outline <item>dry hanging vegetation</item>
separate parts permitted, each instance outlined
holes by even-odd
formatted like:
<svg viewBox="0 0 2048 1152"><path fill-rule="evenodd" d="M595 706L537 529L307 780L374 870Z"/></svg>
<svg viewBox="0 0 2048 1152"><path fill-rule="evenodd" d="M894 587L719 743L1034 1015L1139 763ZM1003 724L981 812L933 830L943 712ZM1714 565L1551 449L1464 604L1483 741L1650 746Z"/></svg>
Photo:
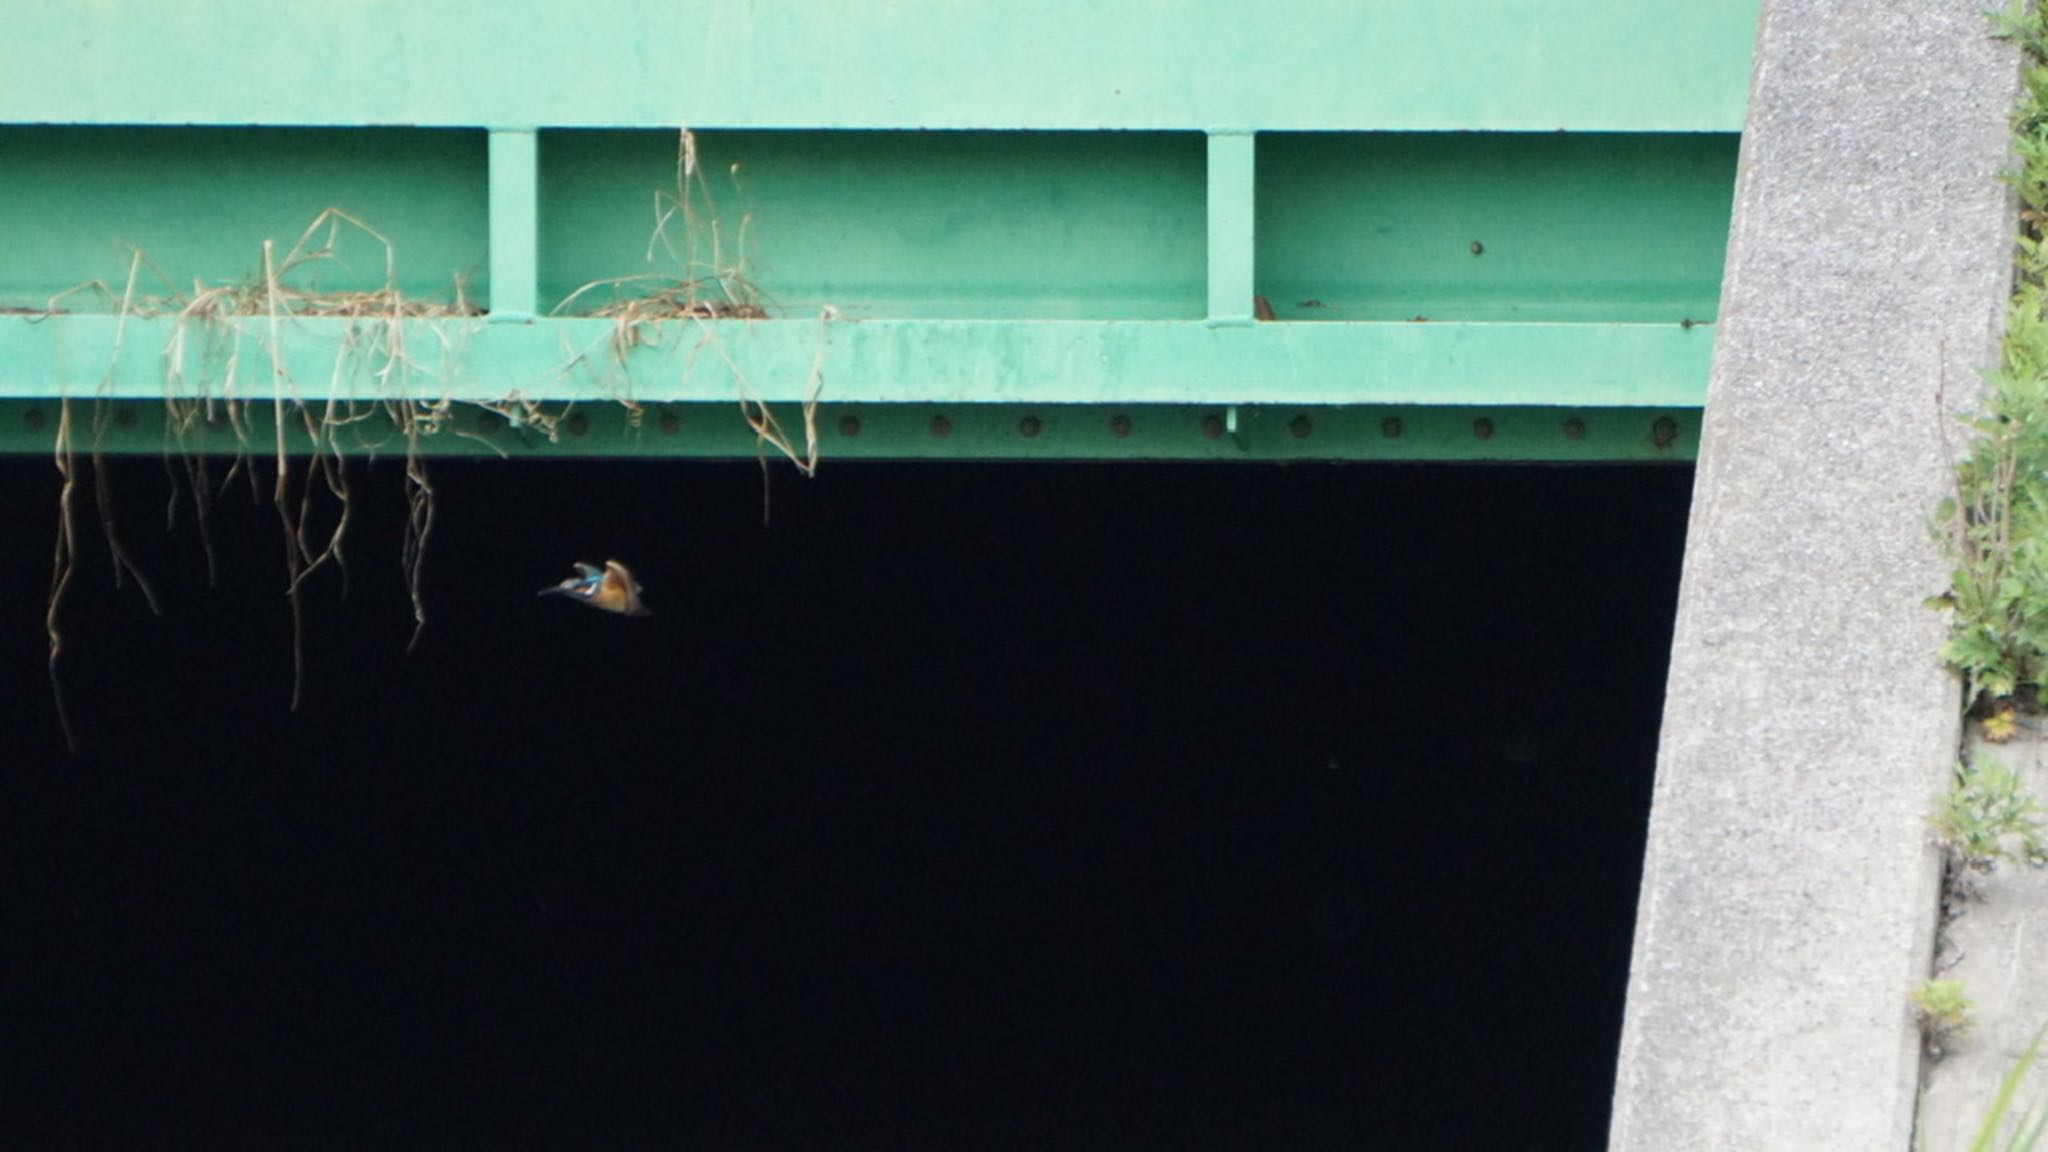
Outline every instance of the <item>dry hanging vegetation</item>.
<svg viewBox="0 0 2048 1152"><path fill-rule="evenodd" d="M453 378L466 336L478 316L459 279L445 302L410 297L398 288L396 247L384 234L344 210L322 211L280 255L273 240L262 243L260 273L239 282L181 287L135 249L120 293L98 280L60 293L43 308L44 317L64 315L75 298L92 299L91 311L117 316L108 364L93 394L89 457L101 530L113 559L115 584L133 578L154 613L163 611L154 589L121 544L102 446L114 409L113 385L131 318L171 320L160 362L166 411L166 456L188 493L212 582L218 568L209 527L212 503L239 478L262 500L262 461L270 457L269 497L281 529L292 629L293 711L301 704L305 670L303 596L309 578L331 564L347 582L346 543L354 506L350 458L388 449L393 428L403 457L408 516L401 559L415 623L412 648L427 623L422 575L436 508L422 441L444 433L476 439L453 422L454 401L435 382ZM690 131L680 132L675 188L657 191L647 261L666 255L679 273L630 275L583 285L551 313L610 319L609 363L599 379L637 427L641 409L628 388L627 359L636 348L660 345L668 323L690 324L696 335L683 375L707 349L727 366L765 474L770 447L808 476L818 467L816 411L831 308L823 311L803 396L801 451L718 339L712 321L766 319L758 292L744 272L749 218L743 218L728 263L726 243ZM58 523L46 617L53 699L68 748L78 747L62 690L62 607L78 559L76 424L71 397L60 382L54 459L61 478ZM345 322L324 382L301 380L286 352L286 330L305 319ZM513 390L504 399L473 404L553 440L570 406L544 407ZM366 291L321 290L322 272L346 272L343 245L375 249L383 263L382 287ZM216 482L197 434L217 428L231 429L237 447L226 473ZM571 353L556 374L592 370L591 356ZM270 427L260 430L253 404L270 404ZM430 348L411 345L425 332Z"/></svg>
<svg viewBox="0 0 2048 1152"><path fill-rule="evenodd" d="M275 464L268 490L282 530L293 639L292 709L297 710L303 693L303 591L308 577L330 563L346 573L345 543L353 509L348 452L383 447L359 434L380 414L396 430L402 446L409 511L402 560L415 619L414 644L426 622L421 572L434 517L433 492L420 441L449 425L450 400L416 394L417 357L409 347L407 322L477 316L457 282L451 303L411 299L397 288L395 248L385 236L346 212L331 208L320 213L281 256L272 240L262 243L260 274L241 282L180 288L136 250L119 297L98 281L69 290L48 302L47 315L62 314L70 298L85 293L117 318L108 364L93 397L91 461L102 530L114 559L116 582L132 576L158 613L161 605L119 541L101 443L113 409L112 386L133 317L168 318L172 325L161 358L166 411L166 450L187 484L211 579L218 570L209 527L211 504L239 475L257 499L263 491L251 405L268 401L272 413L268 451ZM50 676L67 747L77 748L58 675L64 647L60 619L78 551L74 493L77 478L72 400L61 386L55 456L60 478L59 524L46 618ZM303 317L346 321L321 399L310 401L286 359L284 328ZM341 266L341 246L349 235L375 245L383 260L384 286L371 291L323 291L317 287L320 272ZM221 425L232 430L237 450L217 492L203 448L193 447L193 433ZM431 325L444 355L453 351L453 332ZM294 437L303 437L304 467L293 468ZM317 536L311 526L330 517L332 528ZM145 270L155 283L149 292L139 288Z"/></svg>
<svg viewBox="0 0 2048 1152"><path fill-rule="evenodd" d="M807 476L814 475L818 464L817 414L828 323L837 317L830 307L821 311L801 404L803 446L801 451L721 343L711 321L727 319L752 320L768 318L760 292L745 272L751 215L743 215L729 250L710 183L699 160L694 132L679 131L674 187L654 191L654 220L645 258L651 266L663 257L676 271L637 274L592 281L571 292L550 314L558 316L592 316L612 321L608 352L619 377L624 378L627 358L635 349L662 344L668 322L690 323L695 338L682 373L687 378L699 356L709 350L730 372L743 418L755 436L757 453L765 471L770 447ZM629 394L619 395L637 420L638 409ZM738 164L728 168L728 176L738 188ZM587 366L588 357L576 356L571 366Z"/></svg>

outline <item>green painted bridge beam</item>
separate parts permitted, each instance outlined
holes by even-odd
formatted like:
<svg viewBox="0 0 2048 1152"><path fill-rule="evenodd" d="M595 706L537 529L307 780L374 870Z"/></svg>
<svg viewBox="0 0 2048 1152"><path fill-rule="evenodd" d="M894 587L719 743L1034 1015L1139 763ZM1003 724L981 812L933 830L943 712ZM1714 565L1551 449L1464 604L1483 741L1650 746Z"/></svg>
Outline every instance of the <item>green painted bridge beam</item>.
<svg viewBox="0 0 2048 1152"><path fill-rule="evenodd" d="M532 319L537 310L539 274L537 133L529 129L490 131L488 143L488 203L491 318L501 322L522 322Z"/></svg>
<svg viewBox="0 0 2048 1152"><path fill-rule="evenodd" d="M1383 458L1607 458L1683 454L1682 439L1644 433L1642 414L1684 425L1704 394L1756 2L1616 6L1604 0L1308 1L1266 12L1229 0L1134 6L1063 0L1016 6L933 0L615 0L519 5L518 19L483 19L469 6L354 0L311 37L303 16L267 0L224 0L199 17L182 5L21 0L0 42L0 395L23 426L0 432L0 452L49 450L26 424L68 399L110 402L138 428L169 398L360 405L393 400L445 416L575 411L587 434L537 450L576 454L746 454L751 443L655 437L608 414L818 401L869 429L838 448L858 454ZM225 60L288 59L257 98ZM1291 410L1313 431L1273 440L1269 421ZM1126 437L1063 433L1121 418Z"/></svg>
<svg viewBox="0 0 2048 1152"><path fill-rule="evenodd" d="M1611 0L1291 0L1257 6L1240 1L967 3L955 0L617 0L502 5L371 0L322 5L255 0L167 3L162 0L8 0L0 49L0 119L23 123L638 127L1101 129L1203 130L1232 124L1270 130L1738 131L1742 120L1759 0L1616 3Z"/></svg>
<svg viewBox="0 0 2048 1152"><path fill-rule="evenodd" d="M1685 462L1696 455L1699 411L1688 408L1321 406L878 404L820 404L812 419L821 464L853 459L1274 461ZM523 459L604 457L637 458L778 459L776 451L758 441L733 403L601 404L554 406L540 422L509 419L501 412L458 404L420 427L416 447L423 455ZM196 454L275 457L278 425L268 402L196 414L173 430L163 401L96 401L70 400L70 448L80 459L95 451L112 456ZM351 459L404 456L409 441L381 411L365 406L323 427L323 450ZM61 403L51 400L0 401L0 454L49 456L56 448ZM301 457L314 447L297 412L286 414L286 452ZM778 423L800 452L806 444L801 407L777 408Z"/></svg>
<svg viewBox="0 0 2048 1152"><path fill-rule="evenodd" d="M538 320L529 324L492 324L480 317L394 321L295 316L188 321L166 316L0 315L0 398L222 396L267 400L279 389L298 400L406 398L475 402L799 400L812 395L833 403L1238 404L1607 407L1689 408L1702 403L1713 329L1705 324L1280 322L1216 328L1204 322L842 320L821 316L806 320L672 320L634 324L600 319Z"/></svg>
<svg viewBox="0 0 2048 1152"><path fill-rule="evenodd" d="M1250 132L1211 132L1207 138L1207 212L1208 320L1213 325L1250 325L1254 320L1255 266L1255 222L1256 136Z"/></svg>

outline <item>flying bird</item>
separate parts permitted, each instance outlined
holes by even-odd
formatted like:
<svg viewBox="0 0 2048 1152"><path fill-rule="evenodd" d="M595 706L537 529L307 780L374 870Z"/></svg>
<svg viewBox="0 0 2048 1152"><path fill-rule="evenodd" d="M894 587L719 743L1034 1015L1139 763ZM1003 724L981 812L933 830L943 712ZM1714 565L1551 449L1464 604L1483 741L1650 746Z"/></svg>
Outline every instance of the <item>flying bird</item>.
<svg viewBox="0 0 2048 1152"><path fill-rule="evenodd" d="M602 568L580 562L573 564L578 574L551 587L540 590L539 595L559 594L569 596L595 608L628 616L647 616L652 614L642 605L638 581L625 566L614 560L607 560Z"/></svg>

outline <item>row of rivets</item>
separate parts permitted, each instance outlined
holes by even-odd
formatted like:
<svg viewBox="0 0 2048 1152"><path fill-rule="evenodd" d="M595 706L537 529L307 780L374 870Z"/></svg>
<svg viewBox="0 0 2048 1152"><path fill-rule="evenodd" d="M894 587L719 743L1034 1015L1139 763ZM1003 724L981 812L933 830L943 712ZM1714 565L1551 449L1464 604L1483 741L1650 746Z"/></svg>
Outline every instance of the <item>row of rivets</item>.
<svg viewBox="0 0 2048 1152"><path fill-rule="evenodd" d="M1677 422L1667 417L1658 419L1652 426L1652 442L1659 448L1671 447L1677 436ZM1223 435L1226 426L1220 417L1208 415L1201 418L1199 429L1203 438L1216 439ZM1034 440L1044 432L1040 417L1028 415L1019 420L1017 430L1021 437ZM1118 439L1128 438L1133 430L1133 423L1128 415L1118 414L1109 419L1109 434ZM1307 415L1297 415L1286 427L1294 439L1306 439L1313 434L1313 423ZM1561 431L1565 438L1576 441L1584 439L1587 430L1583 419L1572 417L1562 422ZM1390 416L1383 419L1380 426L1383 437L1393 439L1403 436L1406 427L1400 417ZM953 424L949 417L939 414L931 419L930 432L934 437L947 438L953 433ZM1490 418L1481 417L1473 420L1472 429L1475 439L1491 439L1497 427ZM839 430L842 436L855 437L861 434L862 423L859 417L848 414L839 420Z"/></svg>
<svg viewBox="0 0 2048 1152"><path fill-rule="evenodd" d="M1679 435L1676 421L1668 417L1661 417L1652 424L1651 441L1659 449L1672 447ZM477 415L476 430L485 435L494 435L504 429L505 419L497 413L486 411ZM1110 418L1107 429L1114 438L1123 439L1130 437L1135 426L1129 416L1117 413ZM31 407L22 414L23 428L30 432L42 431L49 421L43 409ZM1200 434L1207 439L1219 439L1226 429L1222 418L1206 414L1199 423ZM1034 414L1019 419L1017 430L1021 437L1033 440L1043 433L1043 421ZM1306 439L1313 434L1313 423L1308 415L1298 415L1286 425L1294 439ZM1563 421L1560 429L1567 440L1583 440L1587 430L1583 420L1574 416ZM583 413L574 413L564 423L565 430L573 437L583 437L589 432L589 420ZM837 426L842 437L858 437L862 431L862 421L857 415L842 415ZM1400 417L1388 416L1381 421L1380 430L1384 438L1394 439L1402 437L1406 428ZM931 436L946 439L953 433L953 423L946 415L933 416L929 426ZM663 413L657 423L662 436L678 435L682 420L673 413ZM1475 439L1490 439L1496 431L1492 419L1481 416L1471 423ZM132 429L138 419L132 410L124 406L115 413L115 426Z"/></svg>

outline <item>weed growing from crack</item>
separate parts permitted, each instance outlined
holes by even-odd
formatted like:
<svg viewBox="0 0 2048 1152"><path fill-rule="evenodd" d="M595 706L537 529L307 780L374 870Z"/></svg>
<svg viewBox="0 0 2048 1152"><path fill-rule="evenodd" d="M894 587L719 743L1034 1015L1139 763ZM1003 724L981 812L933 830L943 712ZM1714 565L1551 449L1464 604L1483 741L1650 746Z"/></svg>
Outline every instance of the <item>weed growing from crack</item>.
<svg viewBox="0 0 2048 1152"><path fill-rule="evenodd" d="M1949 636L1941 655L1965 677L1966 705L1989 717L1998 715L2010 699L2036 708L2048 703L2048 19L2038 6L2021 0L1995 21L1994 34L2017 43L2025 58L2022 93L2010 120L2016 167L2005 176L2020 204L2015 286L2008 304L1998 366L1988 374L1982 403L1964 421L1973 435L1954 465L1953 493L1936 508L1931 527L1949 555L1951 590L1929 602L1951 612Z"/></svg>
<svg viewBox="0 0 2048 1152"><path fill-rule="evenodd" d="M1953 1044L1967 1034L1974 1027L1973 1003L1966 994L1962 981L1950 979L1930 979L1917 986L1908 994L1929 1060L1940 1061Z"/></svg>
<svg viewBox="0 0 2048 1152"><path fill-rule="evenodd" d="M2037 866L2048 861L2048 844L2044 844L2040 806L2015 768L1996 758L1979 752L1958 764L1950 788L1939 797L1929 823L1937 843L1947 855L1951 875L1966 886L1970 877L1990 874L2000 862L2023 862Z"/></svg>

